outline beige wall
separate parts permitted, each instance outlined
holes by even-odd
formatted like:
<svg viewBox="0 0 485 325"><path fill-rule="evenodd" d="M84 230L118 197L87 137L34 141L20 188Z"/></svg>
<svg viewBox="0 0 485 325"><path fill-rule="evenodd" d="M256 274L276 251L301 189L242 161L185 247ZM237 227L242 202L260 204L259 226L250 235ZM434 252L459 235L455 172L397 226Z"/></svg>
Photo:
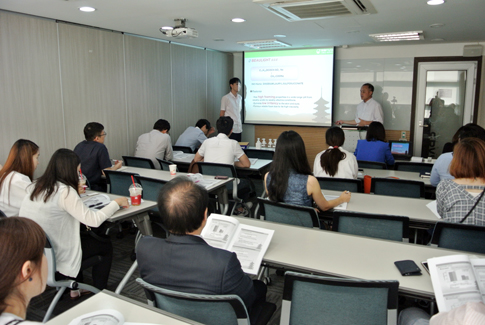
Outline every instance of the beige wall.
<svg viewBox="0 0 485 325"><path fill-rule="evenodd" d="M112 158L119 158L123 155L132 155L138 136L152 129L154 122L161 117L171 122L171 135L173 143L188 125L193 125L200 118L207 118L214 122L219 113L221 97L227 92L227 82L232 76L233 54L190 47L114 32L18 14L0 11L0 98L1 102L0 137L0 163L4 162L13 143L20 138L30 139L41 147L40 164L35 176L41 175L54 151L62 147L73 149L76 144L84 139L83 128L87 122L96 121L103 124L108 135L105 142Z"/></svg>

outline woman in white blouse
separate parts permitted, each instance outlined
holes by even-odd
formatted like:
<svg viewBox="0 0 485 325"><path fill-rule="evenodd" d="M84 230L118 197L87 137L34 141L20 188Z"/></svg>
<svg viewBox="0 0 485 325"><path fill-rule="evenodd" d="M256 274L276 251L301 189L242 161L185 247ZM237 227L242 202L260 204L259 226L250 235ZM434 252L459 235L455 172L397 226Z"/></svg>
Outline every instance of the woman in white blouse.
<svg viewBox="0 0 485 325"><path fill-rule="evenodd" d="M19 324L24 325L41 323L25 321L27 308L31 299L40 294L45 290L47 279L47 260L43 253L46 240L45 233L38 224L26 218L16 217L0 218L0 268L0 325L10 325Z"/></svg>
<svg viewBox="0 0 485 325"><path fill-rule="evenodd" d="M21 203L27 194L26 190L27 186L31 184L34 172L38 164L39 152L39 147L33 142L29 140L20 139L15 142L10 151L8 158L0 172L0 210L7 216L18 216Z"/></svg>
<svg viewBox="0 0 485 325"><path fill-rule="evenodd" d="M330 146L328 149L321 152L315 157L313 172L315 177L331 177L356 179L358 174L358 164L355 156L341 147L345 141L345 136L343 130L339 127L332 127L326 131L326 143Z"/></svg>
<svg viewBox="0 0 485 325"><path fill-rule="evenodd" d="M81 261L100 254L103 260L92 268L94 286L100 289L106 288L110 270L112 257L112 246L110 241L102 242L91 236L80 236L80 223L90 227L98 227L121 207L128 207L128 198L120 198L116 199L100 210L93 210L87 207L81 199L78 192L78 175L80 168L80 158L70 149L59 149L53 155L48 165L44 175L37 179L29 189L30 194L24 199L20 211L20 215L34 220L42 227L50 239L56 254L56 278L75 278L82 283ZM80 296L80 292L71 292L71 297L74 299Z"/></svg>

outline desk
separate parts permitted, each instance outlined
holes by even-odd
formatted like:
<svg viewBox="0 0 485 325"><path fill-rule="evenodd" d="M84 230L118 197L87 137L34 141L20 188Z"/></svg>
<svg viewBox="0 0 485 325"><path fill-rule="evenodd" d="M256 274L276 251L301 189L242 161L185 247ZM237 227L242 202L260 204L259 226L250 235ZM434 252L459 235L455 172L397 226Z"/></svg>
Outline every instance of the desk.
<svg viewBox="0 0 485 325"><path fill-rule="evenodd" d="M421 262L433 257L457 254L463 254L463 252L433 247L369 238L322 230L293 226L254 219L237 217L239 221L244 224L275 230L272 240L262 262L271 266L284 268L297 271L332 276L373 280L398 280L400 284L400 293L414 297L432 300L434 299L434 292L429 274L422 267ZM422 276L402 276L394 264L396 260L414 260L422 270ZM485 258L482 254L480 258Z"/></svg>
<svg viewBox="0 0 485 325"><path fill-rule="evenodd" d="M139 174L141 176L168 181L169 181L178 176L183 176L188 174L179 172L175 176L171 175L169 171L134 167L125 167L120 171ZM222 208L221 214L227 214L229 205L228 200L228 196L226 186L227 183L233 182L233 178L229 178L225 180L220 180L216 183L207 188L207 191L216 195ZM212 176L203 175L205 179L215 180L213 176Z"/></svg>
<svg viewBox="0 0 485 325"><path fill-rule="evenodd" d="M47 322L48 325L67 325L75 318L88 313L105 309L115 309L122 313L126 322L130 322L173 325L192 324L201 324L196 322L167 312L162 310L120 295L111 292L104 289L103 291L84 301Z"/></svg>
<svg viewBox="0 0 485 325"><path fill-rule="evenodd" d="M418 172L399 171L395 170L388 170L378 169L364 168L363 171L359 171L359 173L362 173L362 179L364 175L369 175L373 177L385 178L390 177L396 177L400 179L417 181L424 182L425 186L431 186L430 182L430 178L421 178Z"/></svg>
<svg viewBox="0 0 485 325"><path fill-rule="evenodd" d="M352 193L350 201L347 206L347 211L353 211L367 213L394 215L409 217L411 225L415 228L426 228L434 227L434 224L440 220L426 205L434 200L419 199L379 195L359 193ZM322 190L322 193L329 195L341 195L339 191Z"/></svg>

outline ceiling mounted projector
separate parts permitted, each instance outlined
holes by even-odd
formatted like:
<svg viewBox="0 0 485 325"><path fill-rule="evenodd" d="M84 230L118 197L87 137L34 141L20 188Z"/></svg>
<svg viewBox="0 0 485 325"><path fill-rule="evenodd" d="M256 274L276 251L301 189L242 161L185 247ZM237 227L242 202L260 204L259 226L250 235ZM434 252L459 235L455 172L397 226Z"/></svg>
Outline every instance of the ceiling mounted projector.
<svg viewBox="0 0 485 325"><path fill-rule="evenodd" d="M173 27L163 27L159 28L161 33L168 37L179 38L197 38L198 36L198 32L196 29L184 26L187 20L188 19L182 18L178 18L180 19L175 19L176 25Z"/></svg>

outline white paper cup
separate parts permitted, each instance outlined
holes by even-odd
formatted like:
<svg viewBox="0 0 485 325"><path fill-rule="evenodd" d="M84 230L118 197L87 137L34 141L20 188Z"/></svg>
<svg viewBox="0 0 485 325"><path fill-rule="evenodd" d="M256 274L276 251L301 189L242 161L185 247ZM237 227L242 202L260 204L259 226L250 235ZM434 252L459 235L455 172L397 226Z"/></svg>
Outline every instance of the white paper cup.
<svg viewBox="0 0 485 325"><path fill-rule="evenodd" d="M177 167L177 165L175 164L171 164L173 165L169 165L170 173L172 175L176 175Z"/></svg>

